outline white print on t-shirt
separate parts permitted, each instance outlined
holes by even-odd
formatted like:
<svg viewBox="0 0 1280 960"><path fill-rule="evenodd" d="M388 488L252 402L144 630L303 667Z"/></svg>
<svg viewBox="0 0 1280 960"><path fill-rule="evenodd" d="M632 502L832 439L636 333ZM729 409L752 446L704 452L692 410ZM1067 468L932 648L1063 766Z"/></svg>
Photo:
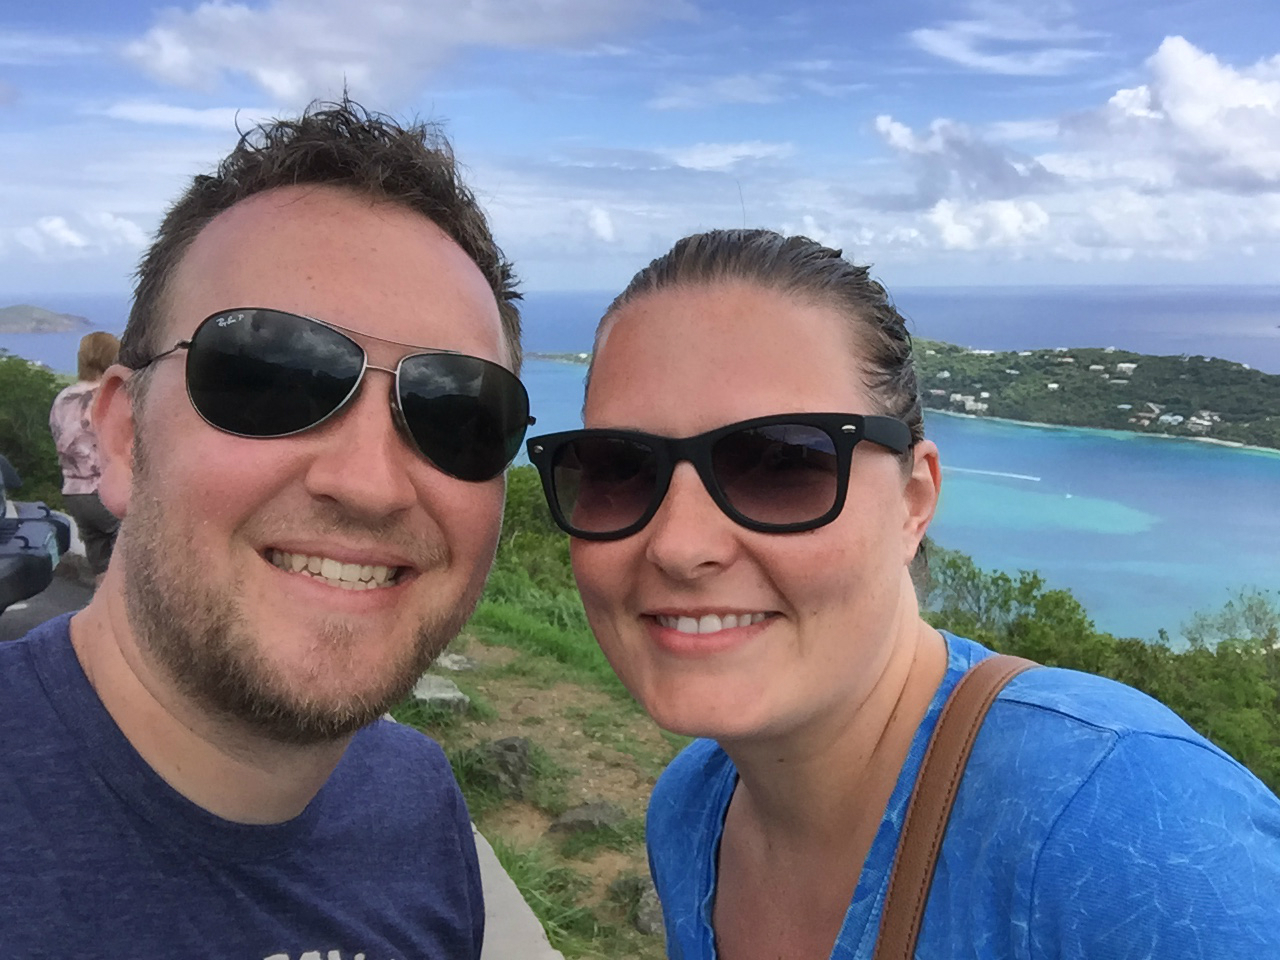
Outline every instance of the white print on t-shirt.
<svg viewBox="0 0 1280 960"><path fill-rule="evenodd" d="M298 960L344 960L340 950L329 950L327 954L317 950L305 952L299 955ZM291 960L290 955L286 953L277 953L264 958L264 960ZM355 954L352 960L366 960L366 953L361 952Z"/></svg>

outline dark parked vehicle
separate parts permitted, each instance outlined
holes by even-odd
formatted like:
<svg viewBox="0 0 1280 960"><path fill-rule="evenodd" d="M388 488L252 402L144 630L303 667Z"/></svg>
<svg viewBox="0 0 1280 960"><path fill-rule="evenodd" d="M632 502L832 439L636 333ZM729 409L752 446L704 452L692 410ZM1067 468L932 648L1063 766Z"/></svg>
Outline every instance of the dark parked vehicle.
<svg viewBox="0 0 1280 960"><path fill-rule="evenodd" d="M71 523L68 518L51 510L44 503L9 500L11 492L21 487L21 479L7 459L0 454L0 612L10 605L40 593L49 585L58 562L69 548L71 540Z"/></svg>

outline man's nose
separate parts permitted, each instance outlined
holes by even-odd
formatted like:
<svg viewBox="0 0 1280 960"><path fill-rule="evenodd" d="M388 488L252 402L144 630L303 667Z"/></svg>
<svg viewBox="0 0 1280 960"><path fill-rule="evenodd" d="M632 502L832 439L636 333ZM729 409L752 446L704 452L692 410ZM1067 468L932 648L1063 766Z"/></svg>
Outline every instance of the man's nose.
<svg viewBox="0 0 1280 960"><path fill-rule="evenodd" d="M316 448L306 474L306 487L313 496L334 500L355 514L372 518L383 517L407 508L416 502L417 496L412 478L414 470L422 468L426 462L403 435L397 424L389 393L395 380L392 372L383 368L370 366L366 372L357 394L330 422L322 425L316 438Z"/></svg>

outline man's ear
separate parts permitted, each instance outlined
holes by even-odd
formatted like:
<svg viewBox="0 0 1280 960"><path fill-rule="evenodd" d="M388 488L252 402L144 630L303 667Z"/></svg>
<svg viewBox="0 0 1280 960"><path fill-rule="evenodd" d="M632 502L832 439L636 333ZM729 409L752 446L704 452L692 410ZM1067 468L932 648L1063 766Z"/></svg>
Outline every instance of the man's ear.
<svg viewBox="0 0 1280 960"><path fill-rule="evenodd" d="M906 519L904 525L904 561L910 563L915 556L936 510L941 488L941 471L937 446L930 440L920 440L912 449L913 459L905 487Z"/></svg>
<svg viewBox="0 0 1280 960"><path fill-rule="evenodd" d="M101 473L98 492L103 505L115 516L123 518L127 514L133 480L133 447L135 435L134 404L137 399L128 388L128 381L135 372L117 364L107 369L96 392L91 415L97 440Z"/></svg>

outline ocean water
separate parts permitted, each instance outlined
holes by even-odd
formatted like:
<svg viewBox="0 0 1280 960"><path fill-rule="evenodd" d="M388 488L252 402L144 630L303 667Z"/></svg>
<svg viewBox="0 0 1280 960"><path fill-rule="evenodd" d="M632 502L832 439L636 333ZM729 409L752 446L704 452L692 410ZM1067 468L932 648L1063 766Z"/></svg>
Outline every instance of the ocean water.
<svg viewBox="0 0 1280 960"><path fill-rule="evenodd" d="M968 553L987 569L1038 569L1052 587L1068 588L1080 599L1099 628L1121 635L1153 638L1161 627L1175 636L1193 613L1221 606L1241 586L1280 589L1280 454L1101 431L1048 428L930 414L926 429L942 450L945 486L932 533L940 544ZM989 349L1110 346L1150 353L1220 356L1280 374L1280 287L1105 288L1031 288L897 291L897 302L919 335ZM588 351L597 318L611 299L607 293L530 293L524 305L526 349L532 352ZM524 371L540 433L579 426L585 367L533 360ZM97 328L120 332L127 314L127 297L37 297L0 295L0 306L22 301L88 317ZM0 335L0 347L65 371L73 369L80 334Z"/></svg>

